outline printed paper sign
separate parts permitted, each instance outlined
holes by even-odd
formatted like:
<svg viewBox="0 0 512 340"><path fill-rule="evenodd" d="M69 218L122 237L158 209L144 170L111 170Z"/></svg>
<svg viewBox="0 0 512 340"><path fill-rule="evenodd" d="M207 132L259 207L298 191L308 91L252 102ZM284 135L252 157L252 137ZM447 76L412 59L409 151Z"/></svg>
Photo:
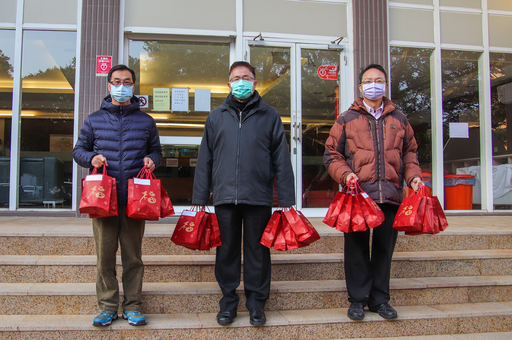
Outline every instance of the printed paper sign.
<svg viewBox="0 0 512 340"><path fill-rule="evenodd" d="M469 123L449 123L449 132L450 138L469 138Z"/></svg>
<svg viewBox="0 0 512 340"><path fill-rule="evenodd" d="M188 111L189 107L188 102L189 104L188 88L172 88L172 111Z"/></svg>
<svg viewBox="0 0 512 340"><path fill-rule="evenodd" d="M170 89L168 88L153 88L153 111L169 111L170 109Z"/></svg>
<svg viewBox="0 0 512 340"><path fill-rule="evenodd" d="M139 100L140 108L147 108L149 107L148 98L150 96L146 95L136 95Z"/></svg>
<svg viewBox="0 0 512 340"><path fill-rule="evenodd" d="M338 66L334 65L323 65L318 68L317 72L318 76L322 79L331 80L337 80L338 78Z"/></svg>
<svg viewBox="0 0 512 340"><path fill-rule="evenodd" d="M109 71L112 67L112 56L96 56L96 76L108 76Z"/></svg>
<svg viewBox="0 0 512 340"><path fill-rule="evenodd" d="M203 111L210 112L211 110L211 93L210 89L195 89L195 97L194 110L197 111Z"/></svg>

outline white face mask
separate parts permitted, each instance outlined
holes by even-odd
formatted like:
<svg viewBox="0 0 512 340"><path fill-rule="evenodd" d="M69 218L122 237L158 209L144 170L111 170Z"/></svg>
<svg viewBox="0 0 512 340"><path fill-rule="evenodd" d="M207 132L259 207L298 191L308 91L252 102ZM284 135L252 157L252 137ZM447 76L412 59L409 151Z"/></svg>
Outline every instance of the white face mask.
<svg viewBox="0 0 512 340"><path fill-rule="evenodd" d="M374 82L373 82L369 84L364 84L362 85L363 91L363 96L370 100L376 100L384 96L386 87L386 84L378 84Z"/></svg>

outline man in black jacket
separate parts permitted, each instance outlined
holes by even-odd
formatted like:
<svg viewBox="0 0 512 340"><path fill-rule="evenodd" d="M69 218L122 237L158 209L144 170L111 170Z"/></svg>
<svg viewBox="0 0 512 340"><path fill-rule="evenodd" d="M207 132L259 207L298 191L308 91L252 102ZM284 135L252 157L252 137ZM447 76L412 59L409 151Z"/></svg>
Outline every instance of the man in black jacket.
<svg viewBox="0 0 512 340"><path fill-rule="evenodd" d="M220 227L222 246L218 247L216 252L215 275L223 295L220 301L220 311L217 316L217 322L222 325L231 324L236 316L239 299L236 290L240 283L241 267L241 240L243 236L244 270L243 274L246 299L246 306L250 313L250 324L258 326L265 325L266 319L263 308L269 297L271 273L270 250L259 242L272 213L273 192L274 178L276 184L280 207L288 207L295 204L293 172L284 128L278 112L272 106L265 104L256 90L255 68L246 62L234 62L230 69L228 86L231 92L222 105L212 111L206 121L196 169L192 204L205 206L209 201L211 187L213 194L213 203Z"/></svg>
<svg viewBox="0 0 512 340"><path fill-rule="evenodd" d="M141 313L141 297L144 268L141 249L145 226L145 221L130 218L125 215L127 200L128 180L136 176L143 166L153 171L162 161L162 153L158 131L153 118L139 109L139 99L133 95L135 72L124 65L115 65L108 74L108 89L111 93L103 101L100 109L86 117L72 155L79 166L90 168L99 168L106 164L108 168L108 175L116 179L118 203L118 216L99 218L92 218L93 229L97 261L96 293L100 312L93 320L93 326L107 326L118 318L119 290L116 274L116 252L120 244L123 272L122 276L124 296L122 317L132 325L146 325L146 318Z"/></svg>

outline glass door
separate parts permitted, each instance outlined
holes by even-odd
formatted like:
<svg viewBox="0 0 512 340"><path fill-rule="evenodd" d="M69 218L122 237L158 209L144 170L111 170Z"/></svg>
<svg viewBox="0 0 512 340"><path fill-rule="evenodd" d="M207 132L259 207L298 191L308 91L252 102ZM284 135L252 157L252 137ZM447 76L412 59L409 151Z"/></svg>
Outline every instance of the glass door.
<svg viewBox="0 0 512 340"><path fill-rule="evenodd" d="M330 177L323 163L325 143L339 108L339 89L340 49L329 50L326 45L296 44L286 44L277 42L249 41L249 62L255 67L258 83L257 90L266 103L276 108L280 114L284 125L290 150L295 179L297 208L327 208L338 189L337 185ZM277 194L274 190L274 205L277 206Z"/></svg>
<svg viewBox="0 0 512 340"><path fill-rule="evenodd" d="M323 157L325 149L325 143L329 135L329 132L339 113L340 104L340 57L341 49L328 49L324 46L297 45L297 53L300 65L297 70L300 74L298 87L297 102L297 142L300 152L297 158L297 168L301 170L295 173L298 181L297 192L301 193L302 208L327 208L338 190L338 185L330 176L324 164Z"/></svg>

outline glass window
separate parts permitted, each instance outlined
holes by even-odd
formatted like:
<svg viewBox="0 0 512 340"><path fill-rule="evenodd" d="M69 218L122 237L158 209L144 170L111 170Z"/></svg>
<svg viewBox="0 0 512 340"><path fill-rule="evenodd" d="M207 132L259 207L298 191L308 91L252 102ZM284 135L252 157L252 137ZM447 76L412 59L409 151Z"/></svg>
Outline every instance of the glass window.
<svg viewBox="0 0 512 340"><path fill-rule="evenodd" d="M339 70L340 51L330 50L302 49L301 56L302 74L301 79L302 89L302 195L303 207L328 207L340 187L330 176L323 161L323 157L325 150L325 142L329 135L330 130L337 116L336 108L339 104L339 78L338 71L329 77L320 78L319 73L320 67Z"/></svg>
<svg viewBox="0 0 512 340"><path fill-rule="evenodd" d="M493 187L494 209L512 209L512 184L510 180L512 172L512 155L509 149L509 140L512 144L512 54L498 53L490 53L491 83L492 123L493 173Z"/></svg>
<svg viewBox="0 0 512 340"><path fill-rule="evenodd" d="M0 206L8 206L9 200L10 153L11 137L12 94L13 86L14 54L15 34L14 30L0 30Z"/></svg>
<svg viewBox="0 0 512 340"><path fill-rule="evenodd" d="M215 43L137 40L129 40L129 67L136 72L135 94L147 97L147 107L140 108L155 119L161 137L167 136L202 137L205 120L211 110L221 105L228 94L229 62L230 48L229 43ZM193 180L199 145L186 145L182 144L163 145L164 157L161 165L156 169L155 174L162 182L174 205L190 205L192 200Z"/></svg>
<svg viewBox="0 0 512 340"><path fill-rule="evenodd" d="M75 59L76 32L40 31L25 31L23 42L22 77L22 99L21 122L20 151L20 184L19 207L71 207L73 130L74 110Z"/></svg>
<svg viewBox="0 0 512 340"><path fill-rule="evenodd" d="M291 145L290 125L291 121L291 82L290 78L291 70L291 57L290 48L284 47L256 46L251 46L251 65L255 67L256 73L257 85L256 89L265 102L275 108L279 113L284 125L288 145ZM277 188L274 185L274 196L273 205L278 206Z"/></svg>
<svg viewBox="0 0 512 340"><path fill-rule="evenodd" d="M445 176L444 180L445 190L445 210L466 210L474 208L480 209L480 196L474 187L476 174L471 174L473 166L478 166L478 173L480 162L480 139L478 61L480 53L474 52L442 50L443 122L444 164Z"/></svg>
<svg viewBox="0 0 512 340"><path fill-rule="evenodd" d="M418 156L421 167L424 173L424 180L427 186L431 186L431 179L432 149L431 116L431 97L430 60L433 50L429 49L421 49L397 47L391 47L391 70L390 91L392 100L403 113L407 115L409 121L414 131L416 140L418 144ZM411 193L406 189L406 194Z"/></svg>

